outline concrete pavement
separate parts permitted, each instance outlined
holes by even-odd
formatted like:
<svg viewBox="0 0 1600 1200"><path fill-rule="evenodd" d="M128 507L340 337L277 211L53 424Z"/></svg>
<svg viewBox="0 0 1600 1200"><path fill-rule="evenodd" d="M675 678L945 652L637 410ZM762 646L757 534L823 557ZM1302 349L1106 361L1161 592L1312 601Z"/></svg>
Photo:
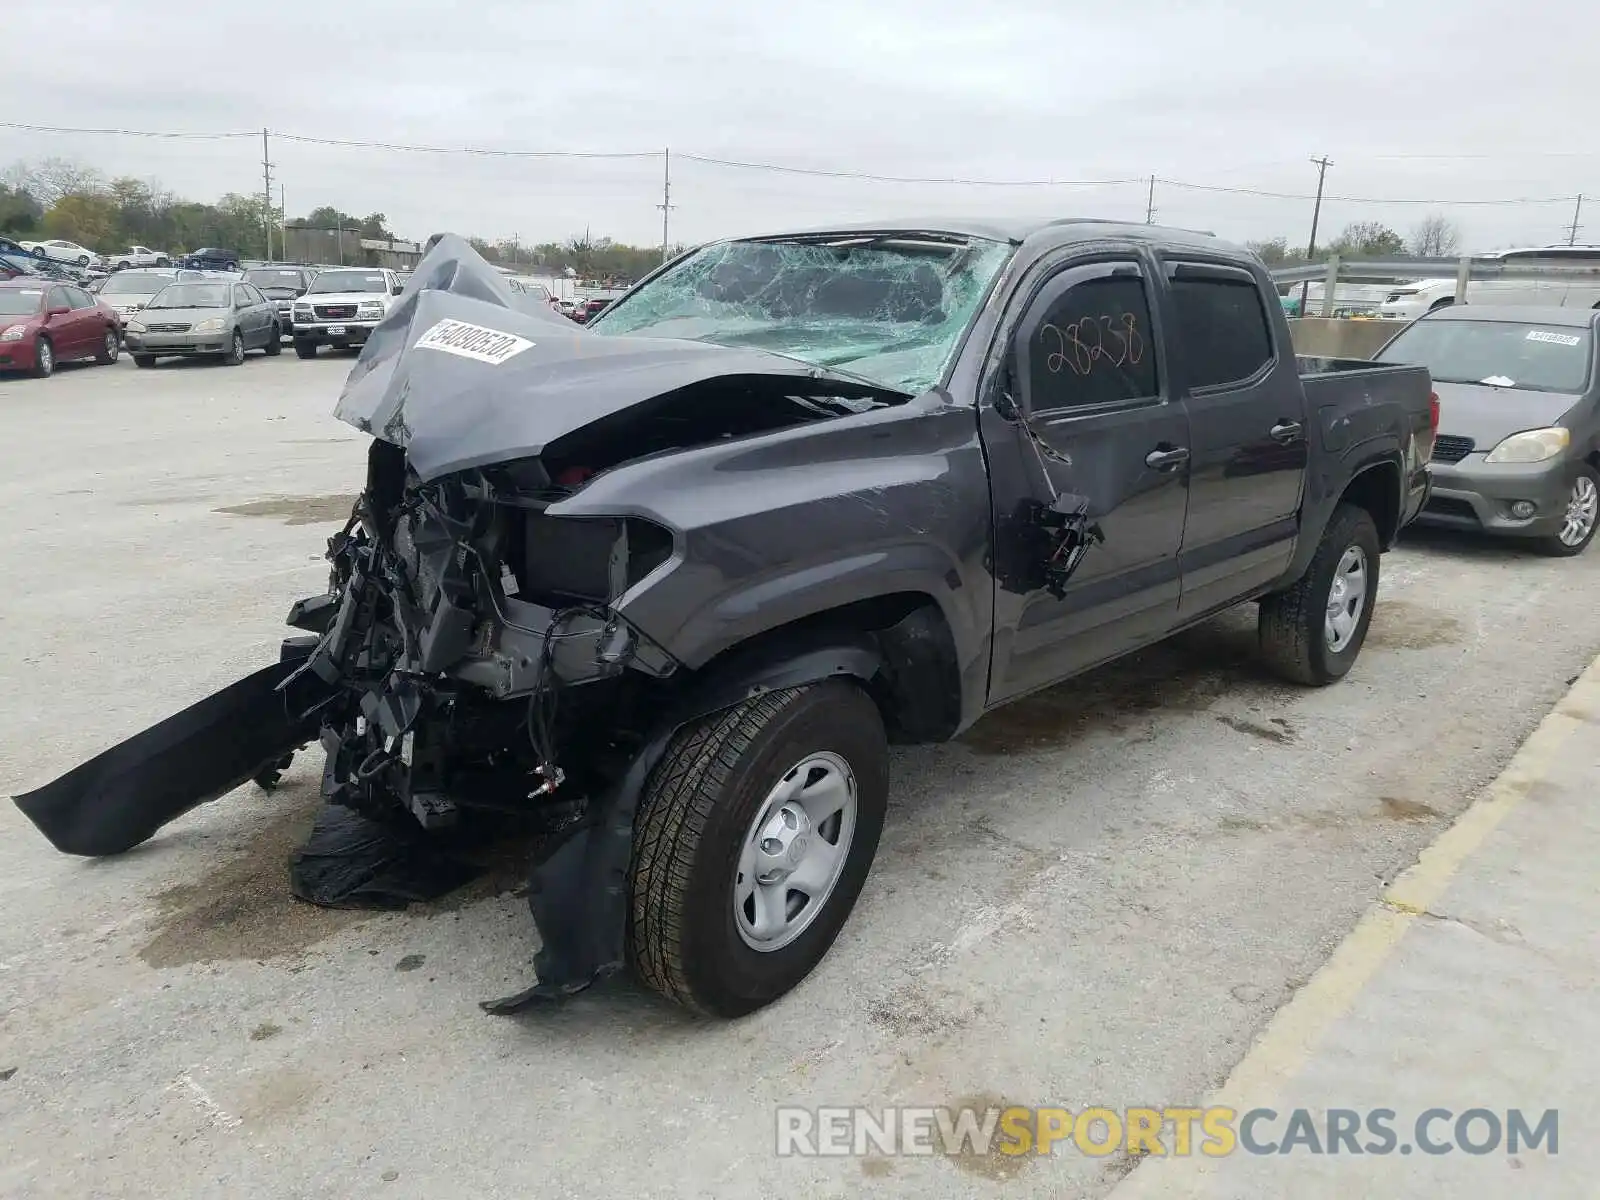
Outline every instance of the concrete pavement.
<svg viewBox="0 0 1600 1200"><path fill-rule="evenodd" d="M1149 1156L1112 1195L1114 1200L1287 1197L1297 1200L1434 1197L1588 1198L1600 1194L1600 1122L1591 1099L1600 1067L1600 667L1598 660L1532 734L1502 774L1384 894L1319 972L1270 1023L1212 1101L1239 1111L1270 1108L1249 1139L1260 1149L1277 1144L1279 1153L1236 1152L1216 1159ZM1327 1153L1328 1110L1351 1109L1363 1119L1359 1153ZM1303 1139L1287 1154L1282 1147L1295 1109L1307 1109L1321 1154ZM1364 1119L1373 1108L1393 1110L1394 1143L1369 1136ZM1523 1130L1539 1131L1517 1148L1508 1144L1513 1110L1521 1110Z"/></svg>

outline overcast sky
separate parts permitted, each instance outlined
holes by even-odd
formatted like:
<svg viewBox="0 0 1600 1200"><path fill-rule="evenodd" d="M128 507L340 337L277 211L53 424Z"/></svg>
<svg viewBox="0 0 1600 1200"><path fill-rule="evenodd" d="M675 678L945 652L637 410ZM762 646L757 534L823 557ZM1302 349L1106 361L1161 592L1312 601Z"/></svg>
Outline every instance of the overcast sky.
<svg viewBox="0 0 1600 1200"><path fill-rule="evenodd" d="M484 148L618 152L672 150L672 241L862 216L1014 213L1145 218L1146 186L992 187L821 179L709 166L684 154L896 176L1080 180L1146 177L1310 195L1317 183L1310 156L1331 156L1330 196L1439 199L1438 205L1324 203L1323 239L1353 220L1380 219L1405 234L1429 211L1443 211L1462 228L1467 250L1564 240L1573 202L1482 207L1461 201L1593 194L1580 236L1600 243L1600 75L1595 58L1600 22L1592 0L1445 0L1335 3L1019 0L993 7L952 0L798 0L776 5L690 0L659 6L603 0L480 0L456 8L417 0L298 0L197 6L184 0L71 0L67 4L7 4L0 116L30 124L203 132L258 129L329 139ZM646 244L661 240L661 160L506 159L328 147L273 138L272 153L291 217L327 203L357 214L382 210L398 234L419 239L438 229L537 242L583 231ZM260 139L193 142L0 130L0 164L54 155L161 182L187 198L261 189ZM1306 237L1311 202L1156 186L1157 220L1239 238Z"/></svg>

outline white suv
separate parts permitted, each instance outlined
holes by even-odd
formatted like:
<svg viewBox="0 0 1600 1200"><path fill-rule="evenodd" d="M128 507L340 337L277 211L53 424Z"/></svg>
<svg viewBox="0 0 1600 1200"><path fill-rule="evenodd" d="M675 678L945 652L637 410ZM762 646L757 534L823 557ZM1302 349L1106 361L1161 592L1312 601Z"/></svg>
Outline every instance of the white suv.
<svg viewBox="0 0 1600 1200"><path fill-rule="evenodd" d="M1600 308L1600 276L1582 279L1553 276L1546 278L1524 278L1469 281L1466 303L1505 305L1529 305ZM1378 310L1381 316L1392 319L1410 320L1455 302L1456 278L1423 279L1392 288ZM1544 263L1600 267L1600 246L1554 246L1509 250L1478 256L1484 258L1519 264Z"/></svg>
<svg viewBox="0 0 1600 1200"><path fill-rule="evenodd" d="M384 268L341 267L324 269L315 276L306 292L295 301L293 308L293 338L297 355L304 359L314 358L320 346L327 344L341 349L364 344L370 333L386 315L403 288L394 271Z"/></svg>

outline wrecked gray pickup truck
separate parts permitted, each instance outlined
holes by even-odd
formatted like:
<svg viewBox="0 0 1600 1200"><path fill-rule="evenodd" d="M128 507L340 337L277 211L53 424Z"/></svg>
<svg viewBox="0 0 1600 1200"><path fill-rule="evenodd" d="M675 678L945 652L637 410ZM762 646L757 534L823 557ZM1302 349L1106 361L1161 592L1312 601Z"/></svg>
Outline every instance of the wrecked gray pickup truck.
<svg viewBox="0 0 1600 1200"><path fill-rule="evenodd" d="M828 951L864 885L886 815L889 742L951 739L989 710L1253 599L1266 660L1294 681L1327 685L1351 669L1374 611L1380 556L1422 504L1437 410L1423 369L1296 359L1271 283L1255 258L1208 236L1084 220L1029 226L937 220L718 241L665 264L586 328L519 308L495 273L458 237L435 245L349 375L336 415L372 435L365 488L347 526L329 542L330 591L294 604L281 660L16 801L60 850L116 854L314 741L326 750L322 789L332 808L411 830L449 830L504 811L546 814L549 832L534 853L528 896L540 937L536 986L496 1010L571 993L629 964L656 990L704 1014L745 1014L794 988Z"/></svg>

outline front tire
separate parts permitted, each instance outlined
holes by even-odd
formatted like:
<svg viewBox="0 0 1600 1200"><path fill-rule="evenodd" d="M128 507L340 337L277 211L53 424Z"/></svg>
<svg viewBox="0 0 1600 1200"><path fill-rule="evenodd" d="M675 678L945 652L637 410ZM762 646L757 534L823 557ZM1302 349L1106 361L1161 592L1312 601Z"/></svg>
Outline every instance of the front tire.
<svg viewBox="0 0 1600 1200"><path fill-rule="evenodd" d="M275 321L271 328L269 339L263 348L265 356L272 357L280 355L282 351L282 336L279 327Z"/></svg>
<svg viewBox="0 0 1600 1200"><path fill-rule="evenodd" d="M295 340L294 347L297 357L304 360L317 358L318 347L316 343L302 340Z"/></svg>
<svg viewBox="0 0 1600 1200"><path fill-rule="evenodd" d="M240 366L245 360L245 345L242 333L237 329L233 332L229 350L224 355L222 359L223 364L229 366Z"/></svg>
<svg viewBox="0 0 1600 1200"><path fill-rule="evenodd" d="M1379 583L1380 542L1375 524L1367 510L1343 502L1336 507L1307 570L1290 588L1262 599L1258 619L1258 642L1267 665L1276 673L1293 682L1311 686L1326 686L1344 677L1356 661L1369 628Z"/></svg>
<svg viewBox="0 0 1600 1200"><path fill-rule="evenodd" d="M1594 538L1597 526L1600 526L1600 473L1588 463L1580 463L1569 495L1566 516L1562 529L1555 534L1535 541L1532 546L1538 552L1551 557L1573 557L1583 552Z"/></svg>
<svg viewBox="0 0 1600 1200"><path fill-rule="evenodd" d="M56 362L54 354L53 345L48 338L40 337L35 344L35 363L31 374L36 378L48 378L54 373Z"/></svg>
<svg viewBox="0 0 1600 1200"><path fill-rule="evenodd" d="M888 795L887 740L878 708L860 687L843 679L763 695L689 725L675 735L645 789L635 823L635 844L630 874L629 952L635 970L648 986L696 1013L737 1018L791 991L820 962L838 935L865 882L881 835Z"/></svg>

